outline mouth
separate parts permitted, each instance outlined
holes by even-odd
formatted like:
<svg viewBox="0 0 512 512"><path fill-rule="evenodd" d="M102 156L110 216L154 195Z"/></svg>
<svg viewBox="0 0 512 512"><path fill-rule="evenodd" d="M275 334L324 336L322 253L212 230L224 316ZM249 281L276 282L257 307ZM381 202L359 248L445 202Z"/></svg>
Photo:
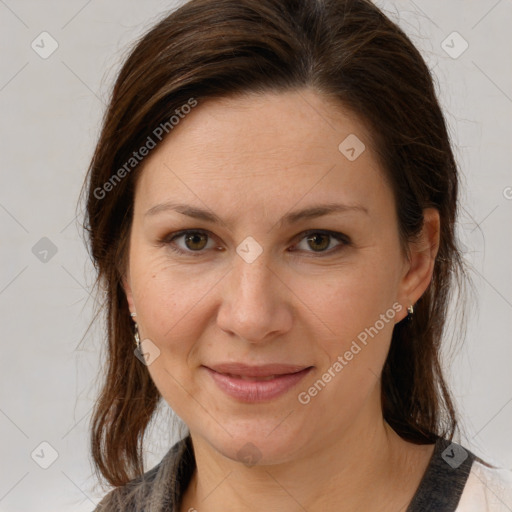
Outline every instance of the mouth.
<svg viewBox="0 0 512 512"><path fill-rule="evenodd" d="M222 374L231 378L244 380L247 381L251 381L260 382L269 381L282 376L283 375L273 375L262 377L249 377L244 375L224 374Z"/></svg>
<svg viewBox="0 0 512 512"><path fill-rule="evenodd" d="M301 381L313 368L312 366L282 365L266 365L252 367L235 363L211 366L203 366L219 389L226 395L240 402L251 403L269 402L287 393Z"/></svg>
<svg viewBox="0 0 512 512"><path fill-rule="evenodd" d="M291 374L299 372L309 367L308 365L298 365L274 363L259 365L248 365L243 363L232 362L213 364L205 367L222 374L238 377L247 377L252 378L265 377L272 377Z"/></svg>

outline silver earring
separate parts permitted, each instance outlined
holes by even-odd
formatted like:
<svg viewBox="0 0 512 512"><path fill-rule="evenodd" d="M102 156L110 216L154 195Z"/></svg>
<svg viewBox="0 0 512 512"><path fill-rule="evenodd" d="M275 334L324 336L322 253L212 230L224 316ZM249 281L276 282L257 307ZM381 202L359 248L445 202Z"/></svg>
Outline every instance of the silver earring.
<svg viewBox="0 0 512 512"><path fill-rule="evenodd" d="M410 307L409 305L407 309L409 315L412 316L414 313L414 307L411 303Z"/></svg>
<svg viewBox="0 0 512 512"><path fill-rule="evenodd" d="M129 315L133 318L136 317L136 313L134 312L133 312Z"/></svg>

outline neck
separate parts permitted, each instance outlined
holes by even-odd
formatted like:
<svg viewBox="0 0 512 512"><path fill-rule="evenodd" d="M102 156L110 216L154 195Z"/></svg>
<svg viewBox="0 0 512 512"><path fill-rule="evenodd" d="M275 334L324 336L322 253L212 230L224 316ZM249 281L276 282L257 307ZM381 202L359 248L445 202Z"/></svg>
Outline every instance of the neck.
<svg viewBox="0 0 512 512"><path fill-rule="evenodd" d="M191 433L197 468L184 497L182 510L207 510L211 512L226 511L226 503L230 503L230 509L245 512L276 510L307 510L311 512L330 510L356 511L365 510L398 510L411 500L428 463L433 447L414 445L401 439L384 420L381 414L374 414L375 408L365 409L345 432L323 432L315 438L299 458L278 464L250 467L222 455L203 438Z"/></svg>

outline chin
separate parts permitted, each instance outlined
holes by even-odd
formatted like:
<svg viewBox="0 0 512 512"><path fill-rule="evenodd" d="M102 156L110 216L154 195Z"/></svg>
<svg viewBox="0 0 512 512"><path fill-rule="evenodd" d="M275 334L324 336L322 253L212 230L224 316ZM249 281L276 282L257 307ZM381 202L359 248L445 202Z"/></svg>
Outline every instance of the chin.
<svg viewBox="0 0 512 512"><path fill-rule="evenodd" d="M249 467L257 465L272 465L284 463L294 459L297 453L303 452L303 447L306 442L304 435L304 429L297 426L284 425L283 418L264 421L234 421L231 428L227 425L225 430L218 426L216 435L212 435L211 431L203 436L209 444L221 454L230 459L244 464Z"/></svg>

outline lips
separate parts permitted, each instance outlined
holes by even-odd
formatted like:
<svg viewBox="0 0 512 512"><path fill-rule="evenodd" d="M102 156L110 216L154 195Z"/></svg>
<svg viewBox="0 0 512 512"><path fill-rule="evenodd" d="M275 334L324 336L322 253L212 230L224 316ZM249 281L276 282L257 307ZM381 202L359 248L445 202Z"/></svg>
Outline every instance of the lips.
<svg viewBox="0 0 512 512"><path fill-rule="evenodd" d="M210 365L207 367L219 373L248 380L251 379L261 378L263 379L296 373L302 371L309 366L303 365L277 364L270 364L254 366L247 365L240 363L221 363L223 364Z"/></svg>
<svg viewBox="0 0 512 512"><path fill-rule="evenodd" d="M296 365L272 364L257 366L252 366L236 363L226 363L204 367L220 390L230 397L242 402L251 403L270 401L284 394L289 391L312 370L311 366Z"/></svg>

